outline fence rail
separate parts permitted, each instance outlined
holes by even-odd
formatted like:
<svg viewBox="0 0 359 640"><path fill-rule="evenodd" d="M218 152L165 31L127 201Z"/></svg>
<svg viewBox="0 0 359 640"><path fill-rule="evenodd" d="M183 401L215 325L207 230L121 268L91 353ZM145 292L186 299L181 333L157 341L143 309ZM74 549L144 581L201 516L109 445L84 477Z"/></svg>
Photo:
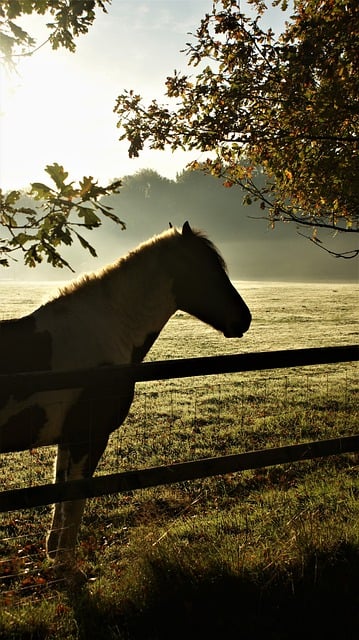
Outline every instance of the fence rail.
<svg viewBox="0 0 359 640"><path fill-rule="evenodd" d="M0 494L0 512L11 511L45 505L63 501L97 497L105 495L169 484L240 471L334 455L344 453L359 451L359 435L350 436L254 451L244 453L205 459L150 468L106 475L91 478L5 491Z"/></svg>
<svg viewBox="0 0 359 640"><path fill-rule="evenodd" d="M244 470L356 451L359 451L359 435L310 442L225 456L101 476L88 479L9 490L0 493L0 512L11 511L75 499L85 498L149 487ZM347 362L358 360L359 350L358 344L345 346L303 349L287 351L262 352L229 356L221 356L164 361L134 365L126 365L83 371L23 373L0 377L0 390L10 394L13 389L30 392L85 386L95 386L120 383L123 377L131 377L133 382L229 373Z"/></svg>
<svg viewBox="0 0 359 640"><path fill-rule="evenodd" d="M243 354L171 360L101 367L97 369L56 372L47 371L4 375L0 375L0 389L5 394L11 393L15 388L17 392L25 392L32 393L40 391L89 386L93 387L120 384L124 377L128 381L138 382L188 377L213 375L222 373L245 372L263 370L296 367L354 361L358 360L359 352L359 345L347 345L334 347L325 347L267 352L259 352Z"/></svg>

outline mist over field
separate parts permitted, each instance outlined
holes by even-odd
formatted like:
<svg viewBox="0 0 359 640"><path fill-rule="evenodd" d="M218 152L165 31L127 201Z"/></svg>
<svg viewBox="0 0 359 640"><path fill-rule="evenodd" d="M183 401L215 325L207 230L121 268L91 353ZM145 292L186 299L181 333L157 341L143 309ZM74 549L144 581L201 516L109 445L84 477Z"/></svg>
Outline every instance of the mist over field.
<svg viewBox="0 0 359 640"><path fill-rule="evenodd" d="M106 220L102 227L84 235L96 249L99 258L93 258L77 245L63 249L63 254L78 274L96 269L123 255L143 241L167 228L169 223L180 227L187 219L192 226L204 230L220 249L224 256L232 279L268 281L358 281L358 259L351 260L335 258L309 240L302 237L298 232L311 235L311 228L298 230L294 223L278 223L274 229L270 229L264 213L256 203L246 207L242 203L243 192L237 187L225 188L219 179L196 172L183 172L175 181L164 178L154 171L147 170L124 178L121 193L104 200L126 224L126 231ZM7 269L0 270L0 279L43 280L62 280L74 277L68 270L55 269L44 263L35 269L25 268L20 261ZM349 251L355 248L356 234L341 234L334 237L328 231L322 230L318 236L326 247L334 251Z"/></svg>

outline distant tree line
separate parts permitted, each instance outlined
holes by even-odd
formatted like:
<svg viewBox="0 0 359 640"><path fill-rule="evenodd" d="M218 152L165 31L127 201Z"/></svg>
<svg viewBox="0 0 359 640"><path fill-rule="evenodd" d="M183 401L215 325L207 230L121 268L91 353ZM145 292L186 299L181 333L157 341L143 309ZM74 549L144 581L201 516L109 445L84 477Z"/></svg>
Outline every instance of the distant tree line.
<svg viewBox="0 0 359 640"><path fill-rule="evenodd" d="M243 205L240 189L225 189L216 177L199 171L186 170L178 174L176 179L169 179L150 169L145 169L133 174L121 177L121 189L119 193L100 196L98 201L101 206L122 212L126 222L126 231L105 217L96 232L96 261L90 253L85 254L78 242L63 246L62 257L76 271L84 272L105 265L131 250L143 241L167 228L170 223L180 228L185 220L189 220L192 227L205 231L216 243L225 258L232 278L250 280L267 280L352 281L357 280L357 260L331 260L312 243L303 241L294 224L280 224L273 230L269 224L264 223L259 203L255 203L250 207ZM26 274L26 268L21 262L13 265L10 276L19 279L49 280L59 278L58 271L43 263L31 274ZM355 237L347 233L333 239L330 230L322 229L322 235L327 247L345 253L353 247ZM19 202L24 208L37 208L37 201L24 192ZM83 227L81 234L86 241L91 241L92 232ZM68 278L65 272L61 278Z"/></svg>

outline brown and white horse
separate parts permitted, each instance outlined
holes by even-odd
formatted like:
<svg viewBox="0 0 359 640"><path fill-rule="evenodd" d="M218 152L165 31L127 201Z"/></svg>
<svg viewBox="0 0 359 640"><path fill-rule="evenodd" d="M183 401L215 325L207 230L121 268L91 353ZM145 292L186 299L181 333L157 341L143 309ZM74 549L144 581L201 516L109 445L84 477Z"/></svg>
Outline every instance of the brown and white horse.
<svg viewBox="0 0 359 640"><path fill-rule="evenodd" d="M248 330L251 320L250 311L228 278L224 262L213 244L203 235L185 223L181 231L173 228L141 245L135 250L97 273L86 276L61 290L58 296L25 317L0 322L0 374L46 370L59 371L99 367L104 365L141 362L172 313L179 309L189 313L222 332L227 337L240 337ZM45 445L58 445L55 482L92 476L106 446L110 433L122 424L132 403L134 386L130 381L125 387L97 390L82 388L34 393L27 397L14 390L11 395L0 393L0 452L20 451ZM59 561L69 558L75 546L85 501L78 500L55 505L52 526L46 543L49 556Z"/></svg>

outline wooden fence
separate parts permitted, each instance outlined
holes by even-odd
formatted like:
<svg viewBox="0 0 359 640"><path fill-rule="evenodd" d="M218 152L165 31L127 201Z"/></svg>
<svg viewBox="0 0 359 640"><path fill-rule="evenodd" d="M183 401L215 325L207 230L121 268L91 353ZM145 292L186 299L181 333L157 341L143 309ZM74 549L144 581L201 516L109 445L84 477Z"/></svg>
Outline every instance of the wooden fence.
<svg viewBox="0 0 359 640"><path fill-rule="evenodd" d="M69 500L99 496L227 473L355 451L359 451L359 434L350 436L225 456L101 476L88 479L9 490L0 493L0 512L27 508ZM354 361L358 361L359 349L358 344L338 347L314 348L286 351L262 352L229 356L220 356L116 366L84 371L23 373L0 377L0 388L8 394L14 389L29 392L44 390L89 386L93 387L120 384L123 378L131 378L134 382L248 371L263 370Z"/></svg>

